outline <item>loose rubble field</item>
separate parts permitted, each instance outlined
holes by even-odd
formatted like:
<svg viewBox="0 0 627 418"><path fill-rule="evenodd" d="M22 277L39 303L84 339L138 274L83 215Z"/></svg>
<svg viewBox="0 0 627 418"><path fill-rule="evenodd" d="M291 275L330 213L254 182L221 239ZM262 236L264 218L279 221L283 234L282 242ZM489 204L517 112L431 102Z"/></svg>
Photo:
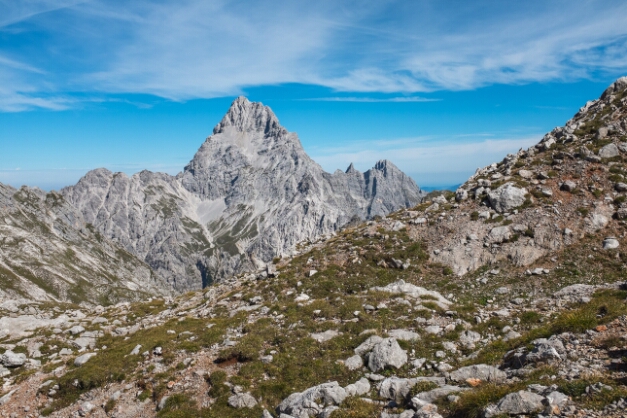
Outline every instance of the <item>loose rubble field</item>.
<svg viewBox="0 0 627 418"><path fill-rule="evenodd" d="M299 246L291 257L277 258L263 270L231 278L204 290L180 296L106 306L34 304L24 307L10 302L0 305L0 377L0 416L176 417L377 417L492 417L519 416L618 417L627 416L627 316L624 245L627 192L626 78L620 80L566 125L548 134L541 143L480 171L455 193L432 193L424 203Z"/></svg>

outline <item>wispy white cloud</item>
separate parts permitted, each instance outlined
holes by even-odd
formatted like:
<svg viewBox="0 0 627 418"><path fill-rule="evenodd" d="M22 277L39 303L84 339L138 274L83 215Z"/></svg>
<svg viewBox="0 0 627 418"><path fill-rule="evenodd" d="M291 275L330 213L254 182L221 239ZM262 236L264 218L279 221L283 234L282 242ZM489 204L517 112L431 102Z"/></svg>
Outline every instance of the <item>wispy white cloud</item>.
<svg viewBox="0 0 627 418"><path fill-rule="evenodd" d="M385 98L363 97L341 97L327 97L315 98L299 99L305 101L337 102L347 102L370 103L399 103L422 102L428 102L441 101L441 99L418 97L397 97Z"/></svg>
<svg viewBox="0 0 627 418"><path fill-rule="evenodd" d="M413 138L370 141L362 141L337 148L317 149L310 150L313 159L319 163L326 170L332 172L338 169L344 169L352 162L359 170L364 171L372 167L377 160L389 159L402 170L409 174L420 184L453 184L462 182L478 168L502 160L504 155L517 152L521 148L526 148L538 142L542 135L529 135L522 137L508 137L485 139L473 134L466 137L471 138L460 143L453 138Z"/></svg>
<svg viewBox="0 0 627 418"><path fill-rule="evenodd" d="M175 100L242 94L248 87L286 83L315 84L346 92L406 93L469 89L496 83L512 84L558 80L577 80L601 72L617 74L627 68L627 2L596 0L581 2L558 0L547 2L506 2L490 0L471 2L435 1L407 2L396 0L359 2L355 0L303 2L183 0L179 2L79 0L0 0L0 30L20 29L15 34L5 33L9 41L0 46L0 72L12 71L13 81L0 98L0 109L16 110L40 107L64 109L63 99L53 99L72 93L144 93ZM45 36L39 47L20 48L21 35L37 30ZM25 67L21 73L15 63Z"/></svg>
<svg viewBox="0 0 627 418"><path fill-rule="evenodd" d="M9 0L0 0L0 28L31 18L40 14L49 12L73 6L85 2L85 0L21 0L17 1Z"/></svg>

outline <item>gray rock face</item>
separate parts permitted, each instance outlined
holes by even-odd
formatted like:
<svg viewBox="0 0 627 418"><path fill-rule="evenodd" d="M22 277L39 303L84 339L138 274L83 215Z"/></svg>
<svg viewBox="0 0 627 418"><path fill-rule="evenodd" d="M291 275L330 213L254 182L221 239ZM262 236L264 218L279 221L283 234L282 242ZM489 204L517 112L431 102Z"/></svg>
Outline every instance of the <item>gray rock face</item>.
<svg viewBox="0 0 627 418"><path fill-rule="evenodd" d="M516 187L511 183L507 183L488 193L488 197L491 207L499 213L503 213L520 206L524 203L527 192L526 188L520 188Z"/></svg>
<svg viewBox="0 0 627 418"><path fill-rule="evenodd" d="M80 211L85 221L91 224L103 235L113 240L150 265L155 272L179 291L197 289L236 272L258 268L278 255L289 254L296 243L335 231L355 217L364 219L420 203L423 194L413 180L388 161L379 161L373 169L361 173L351 165L346 172L327 173L306 154L296 134L287 131L268 107L241 97L234 101L228 112L183 171L176 176L143 171L130 177L103 169L92 170L75 185L62 190L63 196Z"/></svg>
<svg viewBox="0 0 627 418"><path fill-rule="evenodd" d="M24 187L18 190L0 183L0 274L9 285L0 286L0 301L9 300L20 302L33 300L48 301L96 302L107 297L112 304L121 300L135 300L149 296L171 293L166 283L158 280L148 265L127 252L86 224L82 214L57 192L44 193L41 189Z"/></svg>
<svg viewBox="0 0 627 418"><path fill-rule="evenodd" d="M399 346L395 338L386 338L374 346L370 354L368 361L368 366L371 371L375 372L383 370L390 367L399 368L406 364L408 359L406 352Z"/></svg>
<svg viewBox="0 0 627 418"><path fill-rule="evenodd" d="M504 397L495 405L488 406L484 412L484 417L489 418L504 414L515 415L530 414L542 410L544 397L535 393L526 391L521 391L517 392L511 393Z"/></svg>
<svg viewBox="0 0 627 418"><path fill-rule="evenodd" d="M316 416L324 410L326 406L338 405L342 403L347 396L346 392L336 381L319 385L308 389L301 393L293 393L280 403L277 409L278 412L290 415L296 418L304 418Z"/></svg>

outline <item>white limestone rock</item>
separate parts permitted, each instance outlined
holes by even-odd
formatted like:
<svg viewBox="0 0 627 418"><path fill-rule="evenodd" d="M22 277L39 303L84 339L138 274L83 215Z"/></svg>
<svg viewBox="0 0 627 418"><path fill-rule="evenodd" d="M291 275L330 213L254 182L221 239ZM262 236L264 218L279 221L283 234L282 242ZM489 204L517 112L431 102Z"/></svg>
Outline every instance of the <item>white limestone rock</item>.
<svg viewBox="0 0 627 418"><path fill-rule="evenodd" d="M488 193L488 199L492 208L498 212L501 213L507 212L520 206L525 202L527 191L525 188L519 188L510 183L506 183L495 190Z"/></svg>
<svg viewBox="0 0 627 418"><path fill-rule="evenodd" d="M408 360L407 353L399 345L395 338L386 338L374 346L368 359L368 367L371 371L376 372L392 367L395 368L399 368L406 364Z"/></svg>

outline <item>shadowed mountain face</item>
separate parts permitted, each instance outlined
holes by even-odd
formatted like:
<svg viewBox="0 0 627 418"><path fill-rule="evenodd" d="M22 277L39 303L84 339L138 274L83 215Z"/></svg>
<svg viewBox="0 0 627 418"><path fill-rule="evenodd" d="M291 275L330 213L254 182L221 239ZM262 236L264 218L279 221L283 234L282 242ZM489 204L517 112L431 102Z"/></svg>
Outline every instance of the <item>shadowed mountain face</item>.
<svg viewBox="0 0 627 418"><path fill-rule="evenodd" d="M416 183L388 161L379 161L374 168L362 174L351 166L346 172L327 173L306 154L297 136L283 128L270 108L241 97L234 101L227 113L182 172L175 176L144 171L130 177L99 168L88 173L75 185L64 189L60 192L98 231L147 263L179 291L195 289L239 271L261 267L274 257L291 253L298 242L333 232L355 218L367 219L419 203L423 195Z"/></svg>

